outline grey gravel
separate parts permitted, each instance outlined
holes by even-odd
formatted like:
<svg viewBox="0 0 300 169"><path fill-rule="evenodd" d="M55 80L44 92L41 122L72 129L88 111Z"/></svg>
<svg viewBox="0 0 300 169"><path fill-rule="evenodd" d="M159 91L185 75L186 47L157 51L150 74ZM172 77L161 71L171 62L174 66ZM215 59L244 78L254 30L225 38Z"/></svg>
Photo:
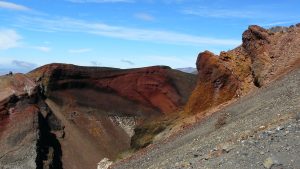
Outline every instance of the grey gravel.
<svg viewBox="0 0 300 169"><path fill-rule="evenodd" d="M299 119L300 105L300 69L298 69L267 87L259 89L250 95L246 96L228 107L214 114L204 121L187 130L178 137L165 143L157 143L147 153L138 155L129 161L116 164L113 168L128 169L184 169L205 168L240 169L260 169L269 168L274 169L278 168L291 169L300 169L300 123ZM225 112L229 114L226 120L226 124L219 129L215 129L215 124L219 116Z"/></svg>

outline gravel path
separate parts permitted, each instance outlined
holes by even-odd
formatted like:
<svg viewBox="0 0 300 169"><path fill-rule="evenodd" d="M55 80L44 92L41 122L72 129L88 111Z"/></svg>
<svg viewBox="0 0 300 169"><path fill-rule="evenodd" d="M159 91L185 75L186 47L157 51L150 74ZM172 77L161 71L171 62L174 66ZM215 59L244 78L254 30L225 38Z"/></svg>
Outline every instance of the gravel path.
<svg viewBox="0 0 300 169"><path fill-rule="evenodd" d="M258 90L250 95L246 96L230 106L214 114L206 120L196 125L178 137L169 142L162 144L152 146L155 147L145 154L131 160L125 163L124 162L114 165L114 168L129 169L147 169L166 169L199 168L226 168L230 169L241 168L251 168L255 169L264 168L283 168L300 169L300 86L300 69L297 69L278 81L267 87ZM222 123L218 128L216 124L220 118L224 119Z"/></svg>

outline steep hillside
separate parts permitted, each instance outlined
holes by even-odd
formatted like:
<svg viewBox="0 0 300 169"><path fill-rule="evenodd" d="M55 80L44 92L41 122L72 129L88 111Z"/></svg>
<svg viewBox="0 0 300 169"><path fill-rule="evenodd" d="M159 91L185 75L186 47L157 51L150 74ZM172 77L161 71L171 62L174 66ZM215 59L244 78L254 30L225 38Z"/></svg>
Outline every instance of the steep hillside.
<svg viewBox="0 0 300 169"><path fill-rule="evenodd" d="M61 64L51 64L39 68L26 75L21 74L1 76L0 87L0 146L7 151L1 152L0 157L0 166L26 168L64 168L69 169L96 168L97 163L105 157L112 159L117 158L119 153L130 148L131 137L135 134L134 130L137 125L141 125L149 121L160 118L173 113L185 104L195 85L196 80L195 76L165 67L152 67L127 70L107 68L85 67Z"/></svg>
<svg viewBox="0 0 300 169"><path fill-rule="evenodd" d="M38 154L36 150L37 149L39 130L38 118L39 118L38 112L38 108L34 105L35 101L35 97L36 87L34 82L24 75L20 74L16 74L16 75L4 77L0 77L0 146L0 164L1 168L14 168L18 167L23 169L28 168L37 168L36 160L38 159Z"/></svg>
<svg viewBox="0 0 300 169"><path fill-rule="evenodd" d="M199 54L196 65L199 72L198 77L198 84L189 100L185 109L186 112L192 114L196 114L237 97L244 95L256 87L261 87L280 76L290 69L290 67L300 62L299 54L300 52L300 25L299 25L284 29L286 31L273 31L275 29L267 30L258 26L251 26L243 34L243 41L242 45L228 52L221 52L219 56L215 55L208 51L203 52Z"/></svg>
<svg viewBox="0 0 300 169"><path fill-rule="evenodd" d="M141 169L172 168L180 169L207 168L233 169L238 168L249 169L253 168L258 169L282 169L293 169L300 168L300 145L300 75L300 64L290 72L270 85L258 89L234 103L208 117L166 140L157 143L143 150L138 152L130 158L115 164L110 168L119 169Z"/></svg>

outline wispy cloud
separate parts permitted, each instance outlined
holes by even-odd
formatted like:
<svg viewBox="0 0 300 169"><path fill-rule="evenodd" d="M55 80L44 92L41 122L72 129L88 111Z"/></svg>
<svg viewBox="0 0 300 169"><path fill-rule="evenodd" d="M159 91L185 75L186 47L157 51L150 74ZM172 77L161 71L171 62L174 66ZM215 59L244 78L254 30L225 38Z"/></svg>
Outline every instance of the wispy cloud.
<svg viewBox="0 0 300 169"><path fill-rule="evenodd" d="M79 53L86 53L91 51L92 49L87 48L83 48L81 49L71 49L67 51L70 53L74 53L72 54Z"/></svg>
<svg viewBox="0 0 300 169"><path fill-rule="evenodd" d="M161 1L167 4L170 4L174 3L179 4L184 2L187 0L163 0Z"/></svg>
<svg viewBox="0 0 300 169"><path fill-rule="evenodd" d="M135 1L133 0L65 0L67 1L75 3L131 3Z"/></svg>
<svg viewBox="0 0 300 169"><path fill-rule="evenodd" d="M155 19L152 15L145 13L138 13L134 15L136 18L144 21L154 21Z"/></svg>
<svg viewBox="0 0 300 169"><path fill-rule="evenodd" d="M280 21L268 23L263 23L259 25L266 27L277 26L283 25L290 24L298 23L300 20L295 20L291 21Z"/></svg>
<svg viewBox="0 0 300 169"><path fill-rule="evenodd" d="M16 66L20 68L32 69L37 67L39 65L37 65L33 63L23 61L17 60L13 60L11 63L11 64Z"/></svg>
<svg viewBox="0 0 300 169"><path fill-rule="evenodd" d="M185 9L181 11L183 14L192 15L203 17L223 18L250 18L259 17L257 16L264 17L261 15L256 11L256 12L244 10L222 9L213 8L203 7L199 7L197 8L193 8Z"/></svg>
<svg viewBox="0 0 300 169"><path fill-rule="evenodd" d="M34 46L31 48L44 52L50 52L51 50L51 48L46 46Z"/></svg>
<svg viewBox="0 0 300 169"><path fill-rule="evenodd" d="M9 10L24 11L30 11L31 9L25 6L17 4L10 2L4 1L0 1L0 8L9 9Z"/></svg>
<svg viewBox="0 0 300 169"><path fill-rule="evenodd" d="M93 22L89 22L81 20L66 18L60 18L56 19L50 18L47 19L43 18L23 17L18 20L19 24L22 24L24 28L35 29L49 31L77 32L95 34L101 36L123 39L127 40L148 41L159 43L164 43L184 45L194 45L198 46L203 45L214 45L235 46L240 44L240 40L228 39L224 39L208 37L204 37L195 35L181 33L169 31L165 31L145 29L134 28L117 26L110 25L102 23Z"/></svg>
<svg viewBox="0 0 300 169"><path fill-rule="evenodd" d="M9 29L3 29L5 30L0 30L0 50L1 50L17 47L19 46L20 41L22 38L16 31Z"/></svg>
<svg viewBox="0 0 300 169"><path fill-rule="evenodd" d="M122 59L121 62L125 63L132 66L136 64L135 63L129 60Z"/></svg>

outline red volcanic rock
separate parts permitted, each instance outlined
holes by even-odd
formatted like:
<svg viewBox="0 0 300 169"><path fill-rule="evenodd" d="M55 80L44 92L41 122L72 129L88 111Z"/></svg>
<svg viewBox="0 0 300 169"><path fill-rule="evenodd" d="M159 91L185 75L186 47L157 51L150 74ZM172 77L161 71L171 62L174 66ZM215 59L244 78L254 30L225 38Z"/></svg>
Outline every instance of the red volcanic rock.
<svg viewBox="0 0 300 169"><path fill-rule="evenodd" d="M209 108L220 104L233 98L236 94L236 92L239 86L238 80L232 72L225 65L222 60L221 60L215 55L208 51L199 54L197 61L198 77L198 84L194 91L189 99L189 101L186 106L186 111L195 113L200 112Z"/></svg>
<svg viewBox="0 0 300 169"><path fill-rule="evenodd" d="M198 113L230 100L236 96L240 96L245 94L253 88L262 86L277 78L294 67L299 66L300 60L300 46L300 27L294 27L284 28L285 31L270 31L258 26L250 26L243 34L243 44L235 49L225 52L221 52L219 57L207 51L199 54L196 65L199 72L198 77L198 84L191 96L185 108L186 111L192 113Z"/></svg>
<svg viewBox="0 0 300 169"><path fill-rule="evenodd" d="M243 34L243 45L242 45L245 50L250 57L252 62L252 68L254 79L254 83L259 87L263 86L264 82L264 80L266 77L268 72L271 67L271 59L269 53L270 52L271 34L269 31L262 28L258 26L250 26L248 30L246 30Z"/></svg>
<svg viewBox="0 0 300 169"><path fill-rule="evenodd" d="M9 113L9 109L17 102L19 98L32 95L36 92L36 84L32 81L26 75L20 74L17 74L9 76L4 76L0 77L0 120L2 115L3 116L10 114Z"/></svg>
<svg viewBox="0 0 300 169"><path fill-rule="evenodd" d="M158 67L152 67L144 70L140 70L131 72L125 75L117 77L108 82L108 86L121 95L129 99L134 100L143 104L158 108L161 112L170 113L176 110L180 106L183 104L180 101L180 96L175 87L172 83L170 83L171 79L167 74L167 69Z"/></svg>
<svg viewBox="0 0 300 169"><path fill-rule="evenodd" d="M145 105L146 109L140 110L147 114L155 112L170 113L176 110L186 102L188 96L191 92L195 83L194 84L193 76L176 71L169 68L160 66L137 69L126 70L106 68L87 68L71 65L52 64L40 68L32 72L31 76L38 77L35 79L42 79L44 88L50 97L52 92L61 91L67 89L86 88L95 90L99 93L110 93L127 100L131 100L133 104ZM105 107L106 111L109 111L109 106L112 102L107 102ZM126 112L127 108L123 109L126 113L133 113L135 112ZM108 101L104 99L105 100L100 100L102 103ZM178 77L182 77L184 79L178 79ZM176 74L181 76L176 77Z"/></svg>
<svg viewBox="0 0 300 169"><path fill-rule="evenodd" d="M0 121L0 150L1 148L0 154L1 158L0 159L0 166L6 168L26 168L30 169L37 168L35 161L37 157L37 151L36 147L38 139L38 110L35 106L27 105L22 105L24 106L15 109L13 114L9 118L5 118Z"/></svg>

